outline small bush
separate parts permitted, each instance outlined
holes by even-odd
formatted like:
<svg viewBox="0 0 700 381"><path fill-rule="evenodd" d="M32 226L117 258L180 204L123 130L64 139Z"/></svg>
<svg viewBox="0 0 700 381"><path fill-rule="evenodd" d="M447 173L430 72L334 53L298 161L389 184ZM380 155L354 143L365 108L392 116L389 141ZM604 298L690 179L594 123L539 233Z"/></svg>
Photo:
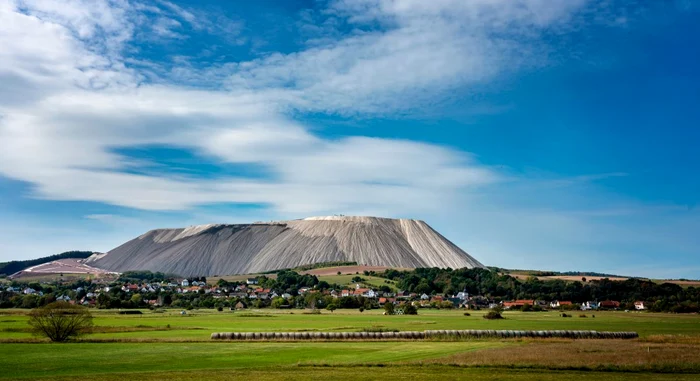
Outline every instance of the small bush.
<svg viewBox="0 0 700 381"><path fill-rule="evenodd" d="M122 310L118 312L121 315L138 315L142 314L142 311L138 310Z"/></svg>
<svg viewBox="0 0 700 381"><path fill-rule="evenodd" d="M321 313L321 311L317 309L313 309L309 311L305 311L301 313L303 314L316 315L320 315Z"/></svg>
<svg viewBox="0 0 700 381"><path fill-rule="evenodd" d="M470 316L472 315L468 312L466 312L462 315L466 316Z"/></svg>
<svg viewBox="0 0 700 381"><path fill-rule="evenodd" d="M403 312L406 315L416 315L418 314L417 309L415 306L410 303L404 303L399 306L399 307Z"/></svg>
<svg viewBox="0 0 700 381"><path fill-rule="evenodd" d="M217 306L217 310L218 312L222 312L223 311L223 307L222 306L219 306L218 308Z"/></svg>
<svg viewBox="0 0 700 381"><path fill-rule="evenodd" d="M363 307L360 307L359 310L360 314L361 313L365 310Z"/></svg>
<svg viewBox="0 0 700 381"><path fill-rule="evenodd" d="M588 316L585 314L580 314L579 317L581 318L585 318Z"/></svg>
<svg viewBox="0 0 700 381"><path fill-rule="evenodd" d="M43 307L34 309L30 312L28 322L31 327L32 332L40 336L44 336L55 342L64 342L89 332L93 325L92 316L87 308L81 306L73 305L63 301L49 304Z"/></svg>
<svg viewBox="0 0 700 381"><path fill-rule="evenodd" d="M492 320L503 319L502 315L498 312L496 311L489 311L487 314L483 315L484 320L485 319Z"/></svg>
<svg viewBox="0 0 700 381"><path fill-rule="evenodd" d="M568 317L572 317L572 315L569 315L565 313L563 313L562 312L561 317L567 318Z"/></svg>

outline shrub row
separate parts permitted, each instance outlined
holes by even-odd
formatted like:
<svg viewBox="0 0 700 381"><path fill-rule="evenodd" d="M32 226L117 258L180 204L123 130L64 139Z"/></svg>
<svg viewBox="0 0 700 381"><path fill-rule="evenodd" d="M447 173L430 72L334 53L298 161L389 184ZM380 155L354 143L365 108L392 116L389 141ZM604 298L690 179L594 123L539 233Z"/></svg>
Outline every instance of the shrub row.
<svg viewBox="0 0 700 381"><path fill-rule="evenodd" d="M631 339L639 337L636 332L614 332L580 331L561 330L539 331L503 330L428 330L423 332L415 331L391 332L236 332L212 333L211 339L216 340L346 340L350 339L369 340L406 339L447 338L518 338L522 337L541 338L564 338L587 339Z"/></svg>

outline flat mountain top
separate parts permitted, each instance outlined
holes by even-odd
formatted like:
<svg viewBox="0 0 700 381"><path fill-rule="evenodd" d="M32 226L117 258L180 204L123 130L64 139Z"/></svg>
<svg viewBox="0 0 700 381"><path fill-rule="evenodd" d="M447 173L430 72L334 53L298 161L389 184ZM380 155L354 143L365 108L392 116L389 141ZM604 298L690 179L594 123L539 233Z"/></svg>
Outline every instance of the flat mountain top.
<svg viewBox="0 0 700 381"><path fill-rule="evenodd" d="M267 271L323 262L351 261L361 265L405 268L426 267L483 267L482 264L441 235L421 220L384 218L364 216L321 216L296 220L261 222L246 224L215 224L192 226L185 228L152 230L104 254L90 258L90 265L112 271L145 270L158 271L186 276L203 276L241 274Z"/></svg>

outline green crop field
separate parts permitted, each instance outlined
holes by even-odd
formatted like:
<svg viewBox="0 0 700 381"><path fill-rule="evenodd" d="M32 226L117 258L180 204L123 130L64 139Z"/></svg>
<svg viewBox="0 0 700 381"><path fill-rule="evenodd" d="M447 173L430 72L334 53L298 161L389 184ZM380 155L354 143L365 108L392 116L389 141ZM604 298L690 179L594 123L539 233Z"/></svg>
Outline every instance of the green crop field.
<svg viewBox="0 0 700 381"><path fill-rule="evenodd" d="M144 310L142 315L119 315L115 310L94 310L95 331L73 343L50 344L29 334L26 310L0 310L0 379L154 379L350 379L357 380L382 378L403 379L426 377L441 379L506 380L552 380L573 377L585 380L695 380L700 378L700 356L694 356L700 349L700 316L625 312L596 312L583 317L562 318L555 312L536 313L504 312L505 320L491 321L483 319L481 311L472 311L470 317L457 310L420 310L418 316L384 316L379 309L361 312L353 310L322 311L321 315L307 314L300 310L264 310L237 311L193 310L182 316L179 310L169 310L160 313ZM532 329L637 331L642 336L637 340L541 340L507 339L449 341L251 342L213 342L208 338L212 332L233 331L358 331L377 328L398 330L469 329Z"/></svg>

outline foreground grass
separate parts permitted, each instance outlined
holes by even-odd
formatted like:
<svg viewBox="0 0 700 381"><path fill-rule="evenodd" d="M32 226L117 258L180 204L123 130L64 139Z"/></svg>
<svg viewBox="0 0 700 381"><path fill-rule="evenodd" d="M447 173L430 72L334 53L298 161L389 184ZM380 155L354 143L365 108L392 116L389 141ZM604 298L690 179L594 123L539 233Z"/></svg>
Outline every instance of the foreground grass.
<svg viewBox="0 0 700 381"><path fill-rule="evenodd" d="M208 371L218 369L238 370L255 368L264 369L295 366L313 366L362 365L368 363L383 364L419 361L488 348L501 347L508 344L497 342L444 343L430 342L390 342L268 343L97 343L43 344L0 344L0 378L18 378L39 379L49 377L102 377L112 373L194 371Z"/></svg>
<svg viewBox="0 0 700 381"><path fill-rule="evenodd" d="M567 371L545 373L540 371L509 369L502 370L492 369L462 369L454 367L434 366L419 366L373 367L362 368L337 366L330 368L313 368L295 367L275 368L266 370L246 369L233 371L229 370L185 371L147 371L135 372L128 375L131 379L150 381L173 380L173 381L202 379L215 381L234 380L346 380L360 381L382 379L391 380L414 380L418 379L441 380L506 381L559 381L564 380L591 381L696 381L697 375L644 374L634 373L579 372ZM50 376L41 380L50 381L70 381L78 379L97 379L107 381L123 381L125 376L122 372L112 374L101 374L97 377L73 376Z"/></svg>
<svg viewBox="0 0 700 381"><path fill-rule="evenodd" d="M462 353L430 361L428 363L462 366L504 368L526 368L548 370L596 370L634 372L695 373L700 373L700 338L679 338L676 343L667 337L665 342L638 340L532 340L523 342L523 344L469 353Z"/></svg>
<svg viewBox="0 0 700 381"><path fill-rule="evenodd" d="M484 311L471 311L472 316L464 316L463 311L441 310L420 310L418 316L382 316L380 309L361 312L353 310L322 311L321 315L308 315L299 310L280 310L266 309L257 311L218 312L214 310L190 310L187 315L180 315L178 310L169 310L164 313L155 313L146 310L143 315L119 315L113 310L94 310L96 330L85 339L92 340L209 341L211 332L237 331L286 331L290 332L309 331L359 331L369 328L380 328L413 331L448 329L583 330L616 331L637 331L643 338L655 335L677 335L700 336L700 315L685 315L613 312L595 312L595 319L589 311L586 318L580 318L577 311L572 318L561 318L557 312L536 313L504 312L505 320L489 321L482 318ZM0 341L31 339L27 323L26 310L0 310Z"/></svg>
<svg viewBox="0 0 700 381"><path fill-rule="evenodd" d="M310 316L298 310L267 310L224 312L209 310L191 311L181 316L178 310L169 310L164 313L145 311L143 315L118 315L116 311L95 311L95 331L78 342L66 344L27 343L42 340L32 337L28 330L26 310L0 310L0 379L72 380L77 379L122 380L126 378L151 380L228 379L344 379L361 380L387 377L393 379L548 380L575 379L580 380L700 380L700 316L644 313L596 312L596 316L563 318L557 313L530 313L506 312L504 321L488 321L482 318L482 312L471 312L472 316L464 316L462 311L420 310L418 316L383 316L376 310L363 312L343 310ZM561 329L634 330L643 336L638 340L544 340L512 339L500 340L368 342L213 342L208 338L213 331L357 331L370 327L405 330L446 329Z"/></svg>

